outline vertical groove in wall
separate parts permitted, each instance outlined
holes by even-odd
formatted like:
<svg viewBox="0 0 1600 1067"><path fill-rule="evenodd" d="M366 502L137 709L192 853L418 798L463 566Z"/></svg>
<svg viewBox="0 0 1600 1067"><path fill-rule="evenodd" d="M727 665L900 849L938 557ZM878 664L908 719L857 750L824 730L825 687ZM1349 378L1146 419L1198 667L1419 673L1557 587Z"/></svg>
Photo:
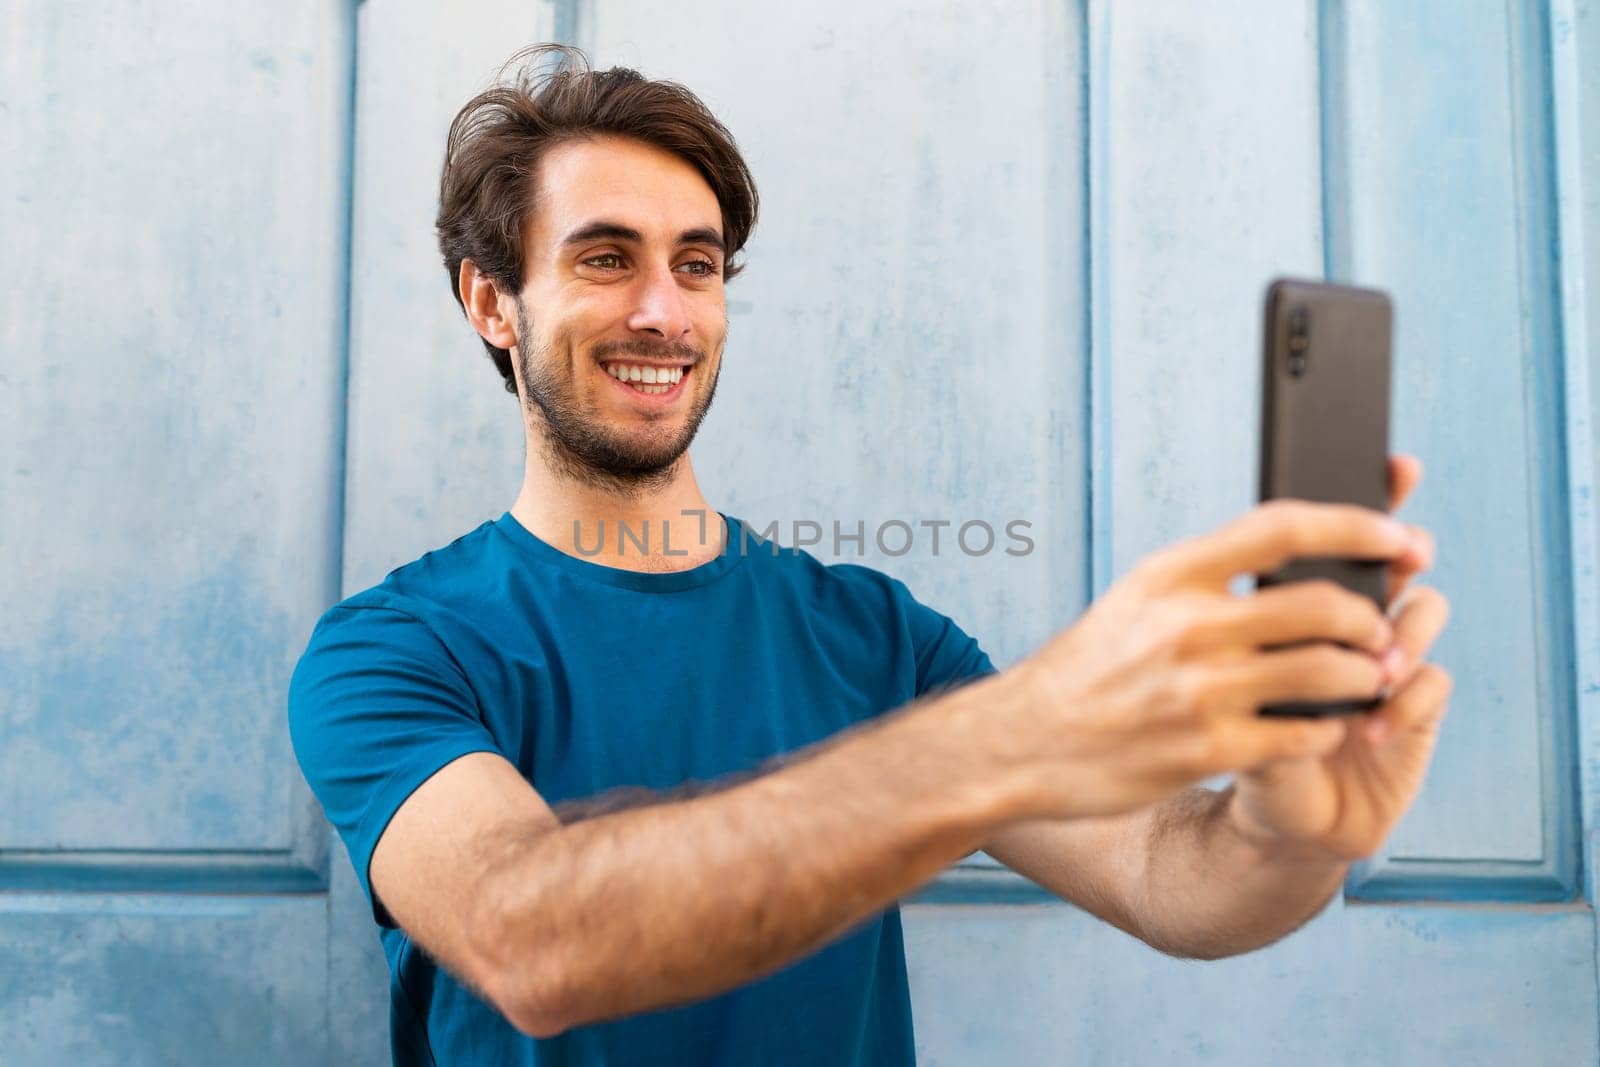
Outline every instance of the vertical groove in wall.
<svg viewBox="0 0 1600 1067"><path fill-rule="evenodd" d="M1114 567L1111 508L1113 503L1111 358L1110 343L1110 282L1109 143L1109 84L1111 0L1086 0L1084 8L1083 62L1088 134L1085 156L1085 290L1088 319L1087 396L1088 494L1088 592L1091 602L1111 583Z"/></svg>
<svg viewBox="0 0 1600 1067"><path fill-rule="evenodd" d="M1330 281L1351 282L1353 268L1350 244L1350 174L1348 154L1348 111L1345 91L1348 63L1343 0L1320 0L1316 9L1320 198L1323 277ZM1358 897L1362 882L1371 875L1369 862L1352 863L1341 893L1347 901Z"/></svg>
<svg viewBox="0 0 1600 1067"><path fill-rule="evenodd" d="M1549 289L1552 278L1543 261L1553 260L1552 233L1545 216L1553 189L1541 168L1545 148L1541 144L1548 102L1542 63L1543 37L1523 26L1529 5L1523 0L1506 0L1503 6L1510 49L1511 132L1518 267L1521 354L1523 358L1524 447L1530 459L1527 498L1534 524L1530 565L1535 589L1569 588L1559 578L1566 556L1564 529L1564 477L1547 475L1545 459L1552 458L1562 467L1560 435L1540 425L1544 412L1557 427L1564 422L1560 401L1560 360L1552 318L1558 311ZM1572 806L1560 784L1571 785L1572 744L1559 741L1570 721L1564 681L1570 672L1568 656L1557 667L1553 661L1571 627L1565 606L1557 596L1543 612L1535 614L1535 648L1538 673L1539 705L1549 718L1539 733L1544 860L1570 872L1573 865L1564 862L1569 850Z"/></svg>
<svg viewBox="0 0 1600 1067"><path fill-rule="evenodd" d="M349 413L353 312L353 224L356 198L355 179L355 148L358 84L360 0L352 0L344 5L343 18L347 64L343 101L345 134L337 163L343 199L338 242L341 267L342 312L336 337L340 364L333 406L337 424L338 468L332 491L331 538L333 555L332 580L334 587L324 598L329 604L343 598L347 507L346 502L350 446ZM323 885L324 939L324 1014L321 1037L325 1055L331 1063L334 1055L334 957L335 929L331 864L334 850L326 845L331 831L314 799L305 798L316 810L314 821L325 843L320 860Z"/></svg>
<svg viewBox="0 0 1600 1067"><path fill-rule="evenodd" d="M1600 700L1600 596L1596 593L1597 557L1594 504L1595 477L1588 356L1582 172L1583 162L1575 8L1572 0L1550 0L1545 35L1549 67L1551 138L1559 300L1559 343L1563 368L1567 517L1572 564L1573 705L1580 847L1579 856L1582 896L1593 906L1596 902L1596 818L1600 795L1600 740L1596 728ZM1600 962L1597 958L1597 984L1600 980Z"/></svg>
<svg viewBox="0 0 1600 1067"><path fill-rule="evenodd" d="M1583 199L1583 153L1577 47L1577 14L1572 0L1549 0L1540 45L1547 72L1547 133L1551 158L1550 180L1557 278L1556 335L1562 372L1566 533L1570 555L1572 664L1569 682L1573 696L1570 733L1576 829L1576 856L1580 897L1595 907L1595 843L1597 792L1600 788L1600 739L1596 735L1596 712L1600 702L1600 598L1596 592L1596 535L1593 502L1595 478L1588 357ZM1595 987L1600 989L1600 943L1590 943ZM1600 1015L1592 1023L1600 1031Z"/></svg>
<svg viewBox="0 0 1600 1067"><path fill-rule="evenodd" d="M554 5L553 36L555 42L583 48L585 43L580 39L584 34L584 13L581 9L583 0L556 0Z"/></svg>
<svg viewBox="0 0 1600 1067"><path fill-rule="evenodd" d="M1320 163L1322 239L1324 277L1330 280L1346 281L1351 279L1352 263L1350 244L1350 176L1348 152L1348 116L1345 80L1348 69L1343 0L1320 0L1317 11Z"/></svg>
<svg viewBox="0 0 1600 1067"><path fill-rule="evenodd" d="M348 479L347 475L350 457L349 408L353 337L353 226L356 199L355 162L359 49L359 0L345 5L345 29L348 52L348 66L344 100L346 135L341 146L341 156L337 163L343 200L339 239L342 301L342 313L338 337L340 365L334 407L336 414L339 458L333 493L333 578L335 587L325 599L330 605L343 598Z"/></svg>

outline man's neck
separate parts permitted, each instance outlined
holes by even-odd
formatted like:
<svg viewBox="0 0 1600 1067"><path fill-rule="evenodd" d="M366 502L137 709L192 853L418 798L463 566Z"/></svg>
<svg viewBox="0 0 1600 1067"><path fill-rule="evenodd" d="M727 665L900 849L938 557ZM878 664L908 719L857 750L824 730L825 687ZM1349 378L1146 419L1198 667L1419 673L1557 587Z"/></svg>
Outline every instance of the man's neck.
<svg viewBox="0 0 1600 1067"><path fill-rule="evenodd" d="M682 571L707 562L721 554L726 532L720 516L706 501L697 484L687 452L676 461L668 479L659 485L630 495L580 482L554 471L538 457L529 455L520 494L510 510L512 516L535 536L564 553L605 566L644 572Z"/></svg>

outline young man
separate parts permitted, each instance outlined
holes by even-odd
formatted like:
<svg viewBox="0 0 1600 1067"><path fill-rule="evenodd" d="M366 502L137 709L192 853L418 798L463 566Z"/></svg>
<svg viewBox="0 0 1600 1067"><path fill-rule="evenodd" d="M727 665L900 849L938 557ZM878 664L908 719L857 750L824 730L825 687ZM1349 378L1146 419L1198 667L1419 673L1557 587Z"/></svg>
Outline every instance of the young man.
<svg viewBox="0 0 1600 1067"><path fill-rule="evenodd" d="M452 125L443 173L439 233L453 291L522 408L527 442L524 484L510 511L331 609L319 622L293 679L289 714L297 756L367 890L391 967L393 1046L398 1063L910 1064L911 1018L897 899L977 848L1166 953L1207 958L1253 950L1305 923L1338 890L1350 861L1375 851L1421 787L1450 688L1448 676L1423 660L1448 614L1439 593L1401 587L1432 560L1429 535L1368 510L1294 502L1259 507L1219 531L1153 554L1032 657L1002 674L958 626L879 571L770 548L703 498L686 451L713 397L726 335L724 288L757 217L756 189L730 135L689 91L560 53L556 71L519 77L470 101ZM1234 597L1231 577L1272 571L1294 555L1391 559L1391 612L1333 586L1308 582ZM1260 719L1262 703L1380 695L1387 701L1361 722ZM1391 464L1395 507L1421 477L1414 459ZM1193 788L1204 777L1235 773L1225 792Z"/></svg>

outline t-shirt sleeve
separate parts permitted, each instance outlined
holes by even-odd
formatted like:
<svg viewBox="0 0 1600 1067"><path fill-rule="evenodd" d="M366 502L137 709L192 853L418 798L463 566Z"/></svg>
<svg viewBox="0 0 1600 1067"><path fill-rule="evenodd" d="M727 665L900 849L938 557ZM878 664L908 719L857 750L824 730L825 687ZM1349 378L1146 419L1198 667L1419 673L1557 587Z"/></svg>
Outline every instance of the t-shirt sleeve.
<svg viewBox="0 0 1600 1067"><path fill-rule="evenodd" d="M890 578L890 588L905 619L910 634L916 662L916 693L918 697L957 686L985 675L996 673L996 669L977 641L966 633L954 620L917 600L902 581Z"/></svg>
<svg viewBox="0 0 1600 1067"><path fill-rule="evenodd" d="M360 884L380 926L393 928L396 924L372 894L368 869L374 847L394 814L414 790L445 765L468 753L499 750L479 714L477 701L458 663L430 628L407 612L387 607L339 605L329 610L318 622L293 675L287 697L290 736L301 771L346 846Z"/></svg>

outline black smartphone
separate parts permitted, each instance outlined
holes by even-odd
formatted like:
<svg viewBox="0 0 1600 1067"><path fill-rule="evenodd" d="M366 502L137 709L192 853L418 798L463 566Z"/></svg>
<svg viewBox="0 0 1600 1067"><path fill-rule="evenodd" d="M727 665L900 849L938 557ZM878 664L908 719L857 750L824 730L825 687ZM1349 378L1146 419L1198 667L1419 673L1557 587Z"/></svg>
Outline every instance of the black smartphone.
<svg viewBox="0 0 1600 1067"><path fill-rule="evenodd" d="M1392 320L1392 301L1380 290L1279 278L1269 285L1265 298L1259 499L1289 498L1355 504L1387 512ZM1257 588L1306 579L1329 579L1385 607L1388 562L1352 559L1298 559L1270 575L1257 575ZM1266 716L1317 717L1372 710L1378 700L1349 702L1281 704L1261 707Z"/></svg>

